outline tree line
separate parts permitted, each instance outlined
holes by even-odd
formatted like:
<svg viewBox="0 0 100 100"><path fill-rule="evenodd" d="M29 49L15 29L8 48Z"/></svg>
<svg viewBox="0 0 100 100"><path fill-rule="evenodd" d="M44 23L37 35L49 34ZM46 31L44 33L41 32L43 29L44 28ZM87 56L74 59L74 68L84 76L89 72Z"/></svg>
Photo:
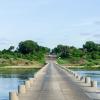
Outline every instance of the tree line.
<svg viewBox="0 0 100 100"><path fill-rule="evenodd" d="M84 59L91 62L92 60L96 60L99 59L100 61L100 44L98 44L92 41L87 41L83 46L82 48L77 48L73 46L61 45L59 45L52 50L52 53L57 55L58 58L66 59L70 59L75 60L73 59L77 60L79 60L77 59L81 60L79 59L84 60Z"/></svg>
<svg viewBox="0 0 100 100"><path fill-rule="evenodd" d="M21 58L22 59L26 59L31 61L34 60L41 62L45 62L44 61L45 54L49 52L51 50L49 48L38 45L37 43L31 40L25 40L27 41L22 41L19 43L17 48L13 47L15 46L11 46L7 49L3 49L5 50L0 51L0 58L5 59L11 59L15 60Z"/></svg>
<svg viewBox="0 0 100 100"><path fill-rule="evenodd" d="M31 40L27 40L25 41L21 41L18 45L16 49L14 46L11 46L7 49L3 49L5 50L0 51L0 63L3 62L1 63L5 64L5 59L9 60L10 63L11 61L16 60L20 58L21 59L26 59L30 61L34 61L32 60L38 61L42 63L46 62L45 61L45 59L44 59L46 54L49 53L50 53L50 49L46 47L42 46L41 47L38 43ZM77 48L73 46L63 45L59 45L53 49L52 50L51 54L56 54L59 59L68 59L66 60L70 59L72 63L73 62L79 63L82 62L89 62L89 65L91 61L93 64L93 60L97 60L95 62L95 64L98 64L99 61L99 65L100 63L100 44L98 44L92 41L87 41L83 46L82 48ZM2 58L3 60L3 61L1 60ZM98 62L97 61L98 59Z"/></svg>

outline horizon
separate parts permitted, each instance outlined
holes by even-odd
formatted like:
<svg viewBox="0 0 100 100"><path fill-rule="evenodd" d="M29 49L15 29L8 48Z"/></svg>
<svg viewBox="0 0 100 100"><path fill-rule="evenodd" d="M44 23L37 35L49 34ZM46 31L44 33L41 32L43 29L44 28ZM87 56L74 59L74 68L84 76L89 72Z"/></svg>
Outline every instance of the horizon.
<svg viewBox="0 0 100 100"><path fill-rule="evenodd" d="M32 40L38 43L39 45L44 46L51 48L51 49L60 44L71 46L74 46L78 48L81 48L86 41L93 41L96 43L100 43L100 15L99 11L100 7L100 1L98 0L86 0L82 1L78 0L69 0L71 1L65 0L61 0L63 1L57 0L36 0L38 1L34 0L20 0L15 1L13 0L2 0L4 1L0 1L0 44L0 50L9 48L12 45L16 47L20 41L28 40Z"/></svg>
<svg viewBox="0 0 100 100"><path fill-rule="evenodd" d="M55 48L59 45L67 46L72 47L74 47L78 49L83 48L83 46L86 42L90 42L88 41L86 41L81 47L77 47L73 45L61 44L57 44L55 47L51 48L48 47L43 45L41 45L37 42L32 40L31 41L35 42L40 46L46 47L50 49L51 50ZM0 49L1 51L6 49L10 49L9 48L11 46L14 46L14 51L15 50L18 48L19 43L21 42L28 41L26 40L22 41L21 40L18 44L18 45L15 46L14 45L10 45L8 48L7 48ZM93 41L90 41L95 43L96 44L100 44Z"/></svg>

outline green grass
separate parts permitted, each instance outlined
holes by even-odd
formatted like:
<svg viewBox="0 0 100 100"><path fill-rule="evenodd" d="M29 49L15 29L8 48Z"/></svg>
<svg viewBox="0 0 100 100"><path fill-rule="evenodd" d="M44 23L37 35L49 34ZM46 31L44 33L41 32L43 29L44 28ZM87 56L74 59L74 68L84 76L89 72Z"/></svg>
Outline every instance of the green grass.
<svg viewBox="0 0 100 100"><path fill-rule="evenodd" d="M82 59L77 57L78 58L74 57L73 58L61 59L62 58L58 59L57 58L57 62L60 64L71 65L80 65L86 62L86 61Z"/></svg>
<svg viewBox="0 0 100 100"><path fill-rule="evenodd" d="M68 69L79 70L91 70L95 71L93 70L97 71L100 70L100 66L96 67L91 66L93 67L84 67L86 66L78 68L76 65L75 67L71 68L71 67Z"/></svg>
<svg viewBox="0 0 100 100"><path fill-rule="evenodd" d="M60 64L69 64L70 63L69 59L57 59L57 62Z"/></svg>
<svg viewBox="0 0 100 100"><path fill-rule="evenodd" d="M30 74L38 71L40 68L0 68L0 74L29 74L30 72Z"/></svg>
<svg viewBox="0 0 100 100"><path fill-rule="evenodd" d="M74 69L81 69L81 70L100 70L100 59L94 60L93 59L88 59L86 60L85 58L83 61L81 61L81 59L80 59L79 58L77 59L77 58L62 59L60 58L60 59L57 59L57 61L59 64L67 66L66 65L74 66ZM81 67L78 67L78 66L81 66ZM72 68L73 69L73 67ZM82 62L82 63L81 62Z"/></svg>

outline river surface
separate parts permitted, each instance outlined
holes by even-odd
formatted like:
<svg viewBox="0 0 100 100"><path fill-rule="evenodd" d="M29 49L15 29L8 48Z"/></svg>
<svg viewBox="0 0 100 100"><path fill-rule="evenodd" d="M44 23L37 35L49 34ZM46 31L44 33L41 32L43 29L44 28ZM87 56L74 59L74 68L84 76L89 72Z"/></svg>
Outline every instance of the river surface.
<svg viewBox="0 0 100 100"><path fill-rule="evenodd" d="M10 91L14 91L15 89L15 92L18 88L18 85L23 84L24 84L25 80L26 80L31 77L33 77L33 76L36 71L33 71L33 72L26 74L13 74L15 73L11 74L3 74L5 73L1 74L0 75L0 100L8 100L9 98L9 93ZM86 71L78 70L73 70L75 71L81 75L82 76L87 76L92 78L92 79L97 81L98 83L98 87L100 87L100 71L88 71L84 70Z"/></svg>
<svg viewBox="0 0 100 100"><path fill-rule="evenodd" d="M80 74L82 76L86 76L91 77L92 80L96 80L98 83L98 87L100 87L100 71L88 71L84 70L86 71L79 70L75 71Z"/></svg>
<svg viewBox="0 0 100 100"><path fill-rule="evenodd" d="M9 98L9 92L11 91L15 91L13 90L17 91L18 87L18 85L23 84L24 84L25 80L27 80L29 78L34 76L34 74L36 71L34 73L34 70L32 74L32 72L28 74L0 74L0 100L8 100Z"/></svg>

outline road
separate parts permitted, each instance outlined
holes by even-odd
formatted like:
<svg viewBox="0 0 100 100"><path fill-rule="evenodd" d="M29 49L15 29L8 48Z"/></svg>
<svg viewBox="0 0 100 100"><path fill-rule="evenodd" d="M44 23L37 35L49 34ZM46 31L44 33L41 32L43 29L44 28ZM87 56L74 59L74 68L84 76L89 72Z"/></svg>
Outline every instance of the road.
<svg viewBox="0 0 100 100"><path fill-rule="evenodd" d="M62 70L61 68L51 61L46 68L44 72L44 74L39 75L35 81L34 80L34 85L32 87L28 92L27 94L24 94L20 96L20 100L93 100L91 99L84 93L83 89L81 89L79 85L74 82L68 75L68 72Z"/></svg>

